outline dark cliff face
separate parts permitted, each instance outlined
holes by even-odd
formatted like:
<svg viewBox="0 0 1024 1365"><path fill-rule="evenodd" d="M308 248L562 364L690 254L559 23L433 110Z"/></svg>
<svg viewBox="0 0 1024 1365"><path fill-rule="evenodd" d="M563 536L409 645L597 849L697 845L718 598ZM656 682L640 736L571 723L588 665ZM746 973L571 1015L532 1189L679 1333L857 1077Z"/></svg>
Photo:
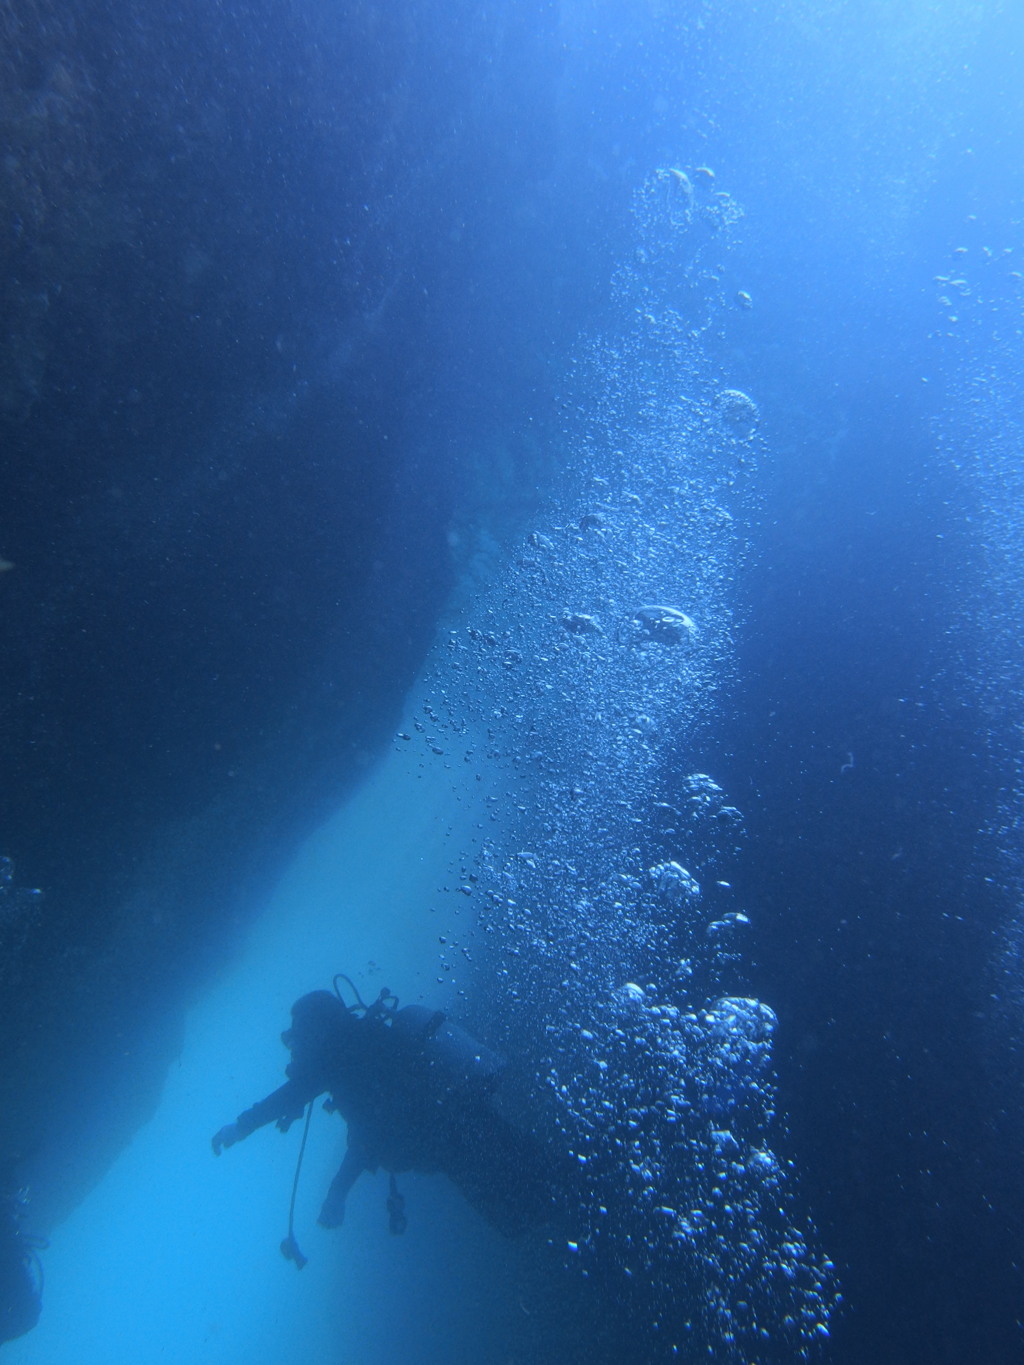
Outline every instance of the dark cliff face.
<svg viewBox="0 0 1024 1365"><path fill-rule="evenodd" d="M0 853L13 860L15 881L43 894L9 901L0 922L4 994L0 1156L34 1155L43 1206L59 1207L114 1148L157 1086L189 988L208 970L304 828L358 777L388 732L450 581L448 529L458 468L439 375L470 371L478 304L457 294L467 261L509 216L545 115L543 103L515 85L527 32L484 30L467 7L348 5L329 15L266 4L151 6L29 3L4 16L0 257L6 341L0 349L0 430L5 478L0 533L2 611ZM68 1160L66 1136L73 1128L80 1167L62 1192L46 1192L44 1171Z"/></svg>

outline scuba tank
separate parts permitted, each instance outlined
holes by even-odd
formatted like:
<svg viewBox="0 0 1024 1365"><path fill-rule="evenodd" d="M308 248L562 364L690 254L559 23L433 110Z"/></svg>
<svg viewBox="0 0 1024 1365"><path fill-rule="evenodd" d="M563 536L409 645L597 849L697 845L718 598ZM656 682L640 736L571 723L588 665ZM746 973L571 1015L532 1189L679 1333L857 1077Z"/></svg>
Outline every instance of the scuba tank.
<svg viewBox="0 0 1024 1365"><path fill-rule="evenodd" d="M445 1089L469 1088L489 1092L508 1063L493 1050L480 1043L461 1027L448 1020L444 1013L419 1005L409 1005L395 1011L391 1019L391 1029L420 1052Z"/></svg>
<svg viewBox="0 0 1024 1365"><path fill-rule="evenodd" d="M364 1003L350 978L340 973L334 977L334 991L339 997L338 980L345 980L355 995L357 1004L346 1007L353 1013L361 1012L366 1019L381 1020L407 1047L410 1054L422 1056L440 1084L447 1090L467 1088L489 1093L508 1063L504 1057L476 1040L464 1029L450 1021L443 1012L418 1004L399 1008L398 998L385 987L370 1006Z"/></svg>

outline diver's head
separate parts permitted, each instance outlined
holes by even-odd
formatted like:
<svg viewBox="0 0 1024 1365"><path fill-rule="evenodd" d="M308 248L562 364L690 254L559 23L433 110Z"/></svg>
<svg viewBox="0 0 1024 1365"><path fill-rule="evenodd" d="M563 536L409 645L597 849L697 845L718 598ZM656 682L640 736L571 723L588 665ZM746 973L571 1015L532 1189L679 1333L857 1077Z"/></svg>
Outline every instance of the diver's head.
<svg viewBox="0 0 1024 1365"><path fill-rule="evenodd" d="M324 990L318 990L303 996L292 1005L292 1022L290 1027L281 1034L282 1040L290 1050L312 1044L319 1044L336 1037L341 1031L350 1028L355 1022L349 1010L334 993Z"/></svg>

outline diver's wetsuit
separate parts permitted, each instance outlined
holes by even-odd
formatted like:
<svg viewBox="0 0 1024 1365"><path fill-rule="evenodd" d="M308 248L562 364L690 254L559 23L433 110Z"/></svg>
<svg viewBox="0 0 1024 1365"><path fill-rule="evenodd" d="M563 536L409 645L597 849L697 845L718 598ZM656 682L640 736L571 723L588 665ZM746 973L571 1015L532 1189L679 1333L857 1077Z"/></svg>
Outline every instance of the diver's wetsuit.
<svg viewBox="0 0 1024 1365"><path fill-rule="evenodd" d="M513 1235L544 1220L552 1206L551 1182L543 1152L533 1139L498 1114L490 1100L503 1063L446 1023L443 1016L414 1005L390 1014L373 1010L357 1019L329 992L316 992L295 1003L292 1028L283 1037L293 1051L286 1083L243 1113L213 1140L217 1151L275 1120L283 1130L300 1117L308 1103L325 1092L348 1125L348 1151L321 1210L320 1223L334 1227L344 1219L344 1199L362 1171L444 1173L486 1219L506 1234ZM464 1041L465 1065L456 1064L431 1042L440 1028Z"/></svg>
<svg viewBox="0 0 1024 1365"><path fill-rule="evenodd" d="M393 1173L414 1170L427 1173L443 1170L445 1152L454 1135L450 1130L456 1114L472 1096L458 1094L430 1071L411 1039L379 1018L351 1019L340 1028L322 1030L312 1039L296 1041L286 1083L239 1116L237 1124L240 1138L275 1120L283 1128L301 1116L308 1102L329 1091L331 1106L345 1118L348 1128L348 1152L342 1170L347 1178L345 1192L362 1171L383 1168Z"/></svg>

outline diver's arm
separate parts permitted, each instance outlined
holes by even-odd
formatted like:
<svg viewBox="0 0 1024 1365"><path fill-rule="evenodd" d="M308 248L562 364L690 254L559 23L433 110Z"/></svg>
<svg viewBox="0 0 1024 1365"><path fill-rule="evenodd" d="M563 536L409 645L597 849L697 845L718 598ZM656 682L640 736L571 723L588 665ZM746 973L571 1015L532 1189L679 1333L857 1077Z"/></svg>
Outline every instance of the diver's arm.
<svg viewBox="0 0 1024 1365"><path fill-rule="evenodd" d="M291 1079L271 1094L239 1115L235 1122L227 1125L218 1131L212 1139L213 1153L218 1156L222 1150L249 1136L253 1132L271 1122L276 1120L283 1132L297 1118L301 1116L306 1105L319 1091L309 1084Z"/></svg>
<svg viewBox="0 0 1024 1365"><path fill-rule="evenodd" d="M325 1228L335 1228L340 1226L344 1220L346 1198L359 1176L368 1169L370 1164L361 1148L350 1144L346 1152L343 1162L332 1182L319 1214L318 1223Z"/></svg>

